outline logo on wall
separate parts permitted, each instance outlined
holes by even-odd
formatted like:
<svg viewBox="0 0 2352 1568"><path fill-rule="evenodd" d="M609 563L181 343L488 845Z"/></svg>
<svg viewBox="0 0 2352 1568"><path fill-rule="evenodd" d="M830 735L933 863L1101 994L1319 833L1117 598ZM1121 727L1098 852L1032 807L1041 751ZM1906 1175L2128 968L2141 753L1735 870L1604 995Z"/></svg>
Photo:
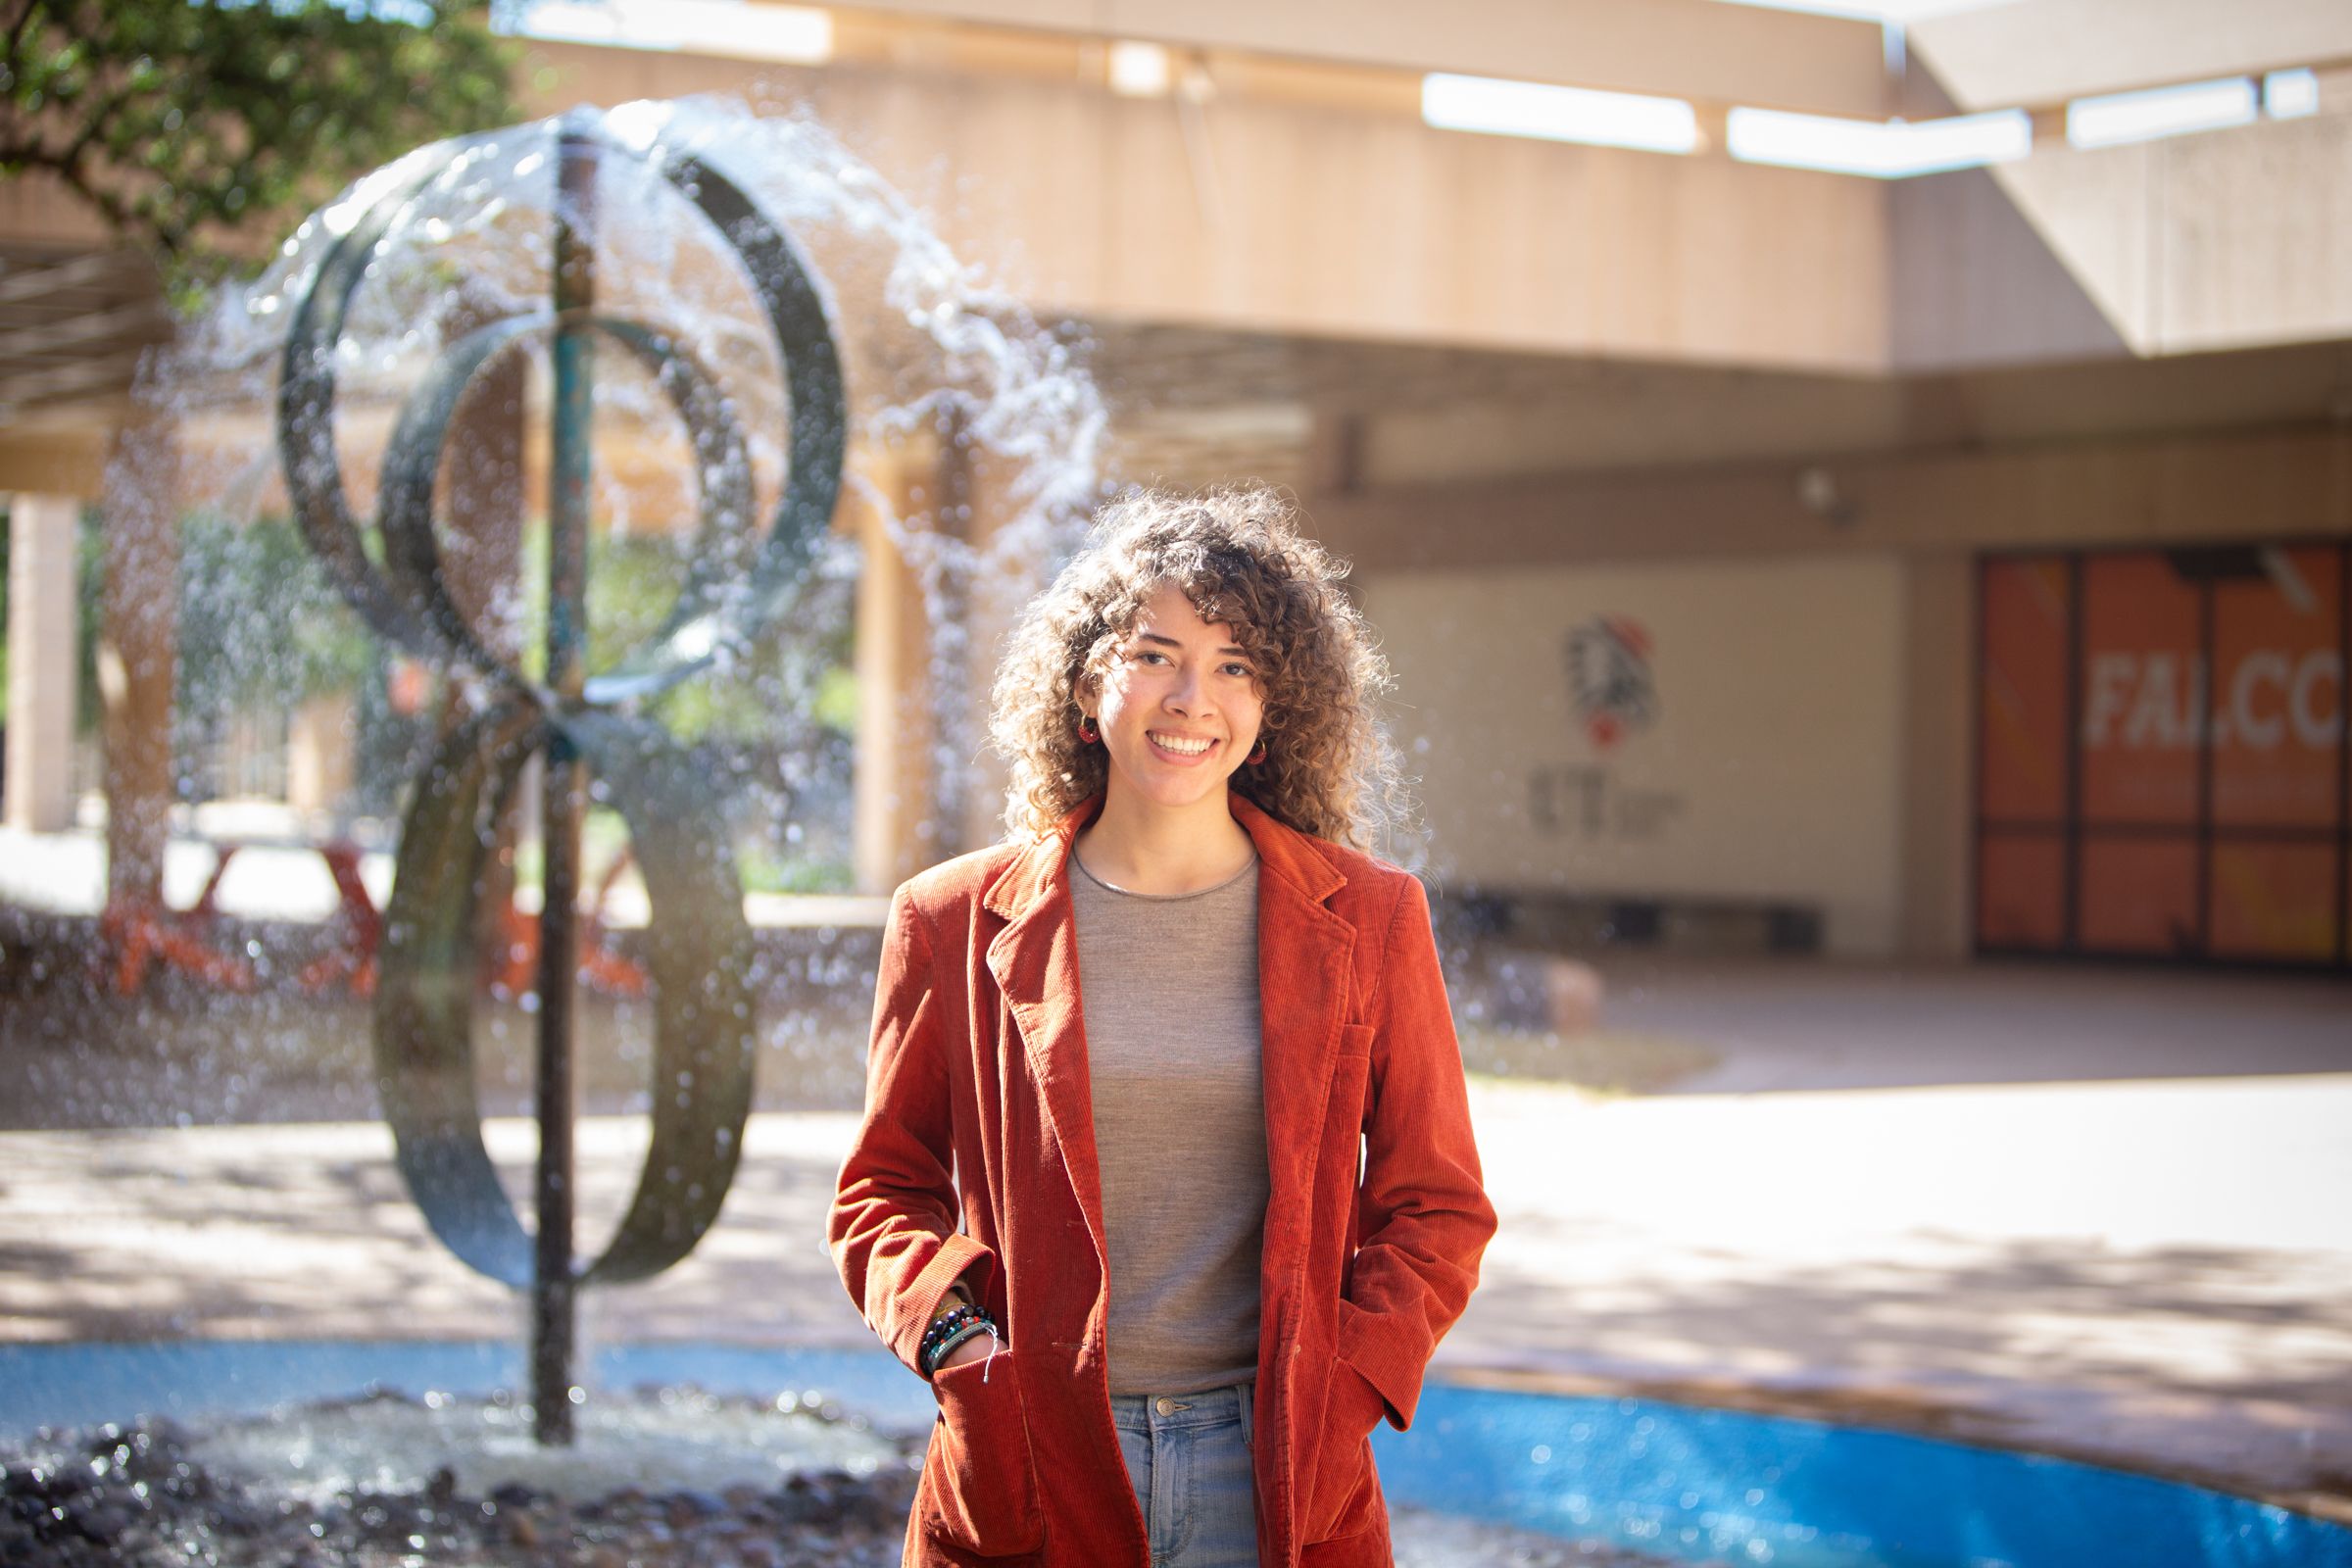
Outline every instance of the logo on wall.
<svg viewBox="0 0 2352 1568"><path fill-rule="evenodd" d="M1565 643L1565 660L1573 706L1589 739L1597 750L1606 753L1632 732L1653 725L1660 711L1650 662L1651 642L1645 627L1626 616L1597 616L1570 630Z"/></svg>

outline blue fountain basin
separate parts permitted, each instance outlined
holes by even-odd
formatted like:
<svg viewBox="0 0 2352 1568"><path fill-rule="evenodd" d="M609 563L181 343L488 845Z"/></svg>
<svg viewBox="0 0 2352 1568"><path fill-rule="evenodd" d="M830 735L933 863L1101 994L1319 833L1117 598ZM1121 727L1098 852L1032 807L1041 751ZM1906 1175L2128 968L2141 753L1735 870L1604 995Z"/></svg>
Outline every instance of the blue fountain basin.
<svg viewBox="0 0 2352 1568"><path fill-rule="evenodd" d="M1680 1561L1840 1568L2352 1568L2352 1530L2241 1496L2078 1462L1817 1421L1690 1407L1650 1398L1564 1396L1432 1383L1411 1431L1375 1437L1384 1485L1392 1500ZM189 1423L380 1388L480 1395L524 1381L519 1348L498 1343L374 1342L0 1345L0 1435L157 1414ZM884 1428L918 1429L933 1413L929 1392L881 1351L646 1345L606 1348L594 1357L594 1377L602 1386L681 1385L766 1397L786 1390L819 1392Z"/></svg>
<svg viewBox="0 0 2352 1568"><path fill-rule="evenodd" d="M1663 1559L1821 1568L2352 1568L2352 1531L2266 1503L2188 1485L2072 1461L1817 1421L1696 1408L1651 1399L1562 1396L1437 1385L1424 1396L1413 1430L1375 1442L1390 1497L1570 1538L1601 1540Z"/></svg>

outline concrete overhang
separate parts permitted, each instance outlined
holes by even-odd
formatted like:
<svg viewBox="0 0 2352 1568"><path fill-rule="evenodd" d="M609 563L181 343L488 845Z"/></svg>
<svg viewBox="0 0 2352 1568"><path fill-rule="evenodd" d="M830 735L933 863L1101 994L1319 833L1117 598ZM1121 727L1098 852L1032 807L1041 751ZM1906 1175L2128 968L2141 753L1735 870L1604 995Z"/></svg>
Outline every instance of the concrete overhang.
<svg viewBox="0 0 2352 1568"><path fill-rule="evenodd" d="M1476 4L1431 5L1422 0L869 0L868 9L940 20L1423 72L1450 72L1871 119L1890 112L1882 28L1857 19L1723 4L1715 0L1482 0Z"/></svg>
<svg viewBox="0 0 2352 1568"><path fill-rule="evenodd" d="M2352 7L2335 0L2034 0L1927 17L1908 29L1908 48L1934 74L1956 106L1966 112L2004 108L2053 108L2078 98L2292 68L2324 68L2352 62Z"/></svg>
<svg viewBox="0 0 2352 1568"><path fill-rule="evenodd" d="M2043 129L2030 157L1975 174L1938 215L1896 194L1896 270L1918 297L1920 275L1950 270L1935 256L1964 207L1981 256L1992 234L2005 257L2041 272L2047 283L2004 323L1986 323L1992 340L2056 323L2049 312L2070 283L2126 352L2144 358L2352 337L2352 6L2329 0L2033 0L1925 19L1909 32L1910 56L1959 111L2028 108ZM2114 146L2070 146L2064 110L2072 100L2291 69L2315 73L2317 113ZM1906 309L1898 287L1897 360L1911 359L1937 323ZM2002 356L1982 337L1948 346L1955 362ZM2070 325L2057 338L2081 341Z"/></svg>
<svg viewBox="0 0 2352 1568"><path fill-rule="evenodd" d="M1879 183L1818 172L1434 129L1419 119L1417 99L1364 105L1292 89L1257 90L1244 69L1206 97L1128 98L1091 80L853 62L800 69L567 44L540 44L522 66L536 111L715 91L805 108L932 212L958 254L991 266L1036 311L1090 318L1493 349L1872 373L1889 365L1886 195Z"/></svg>
<svg viewBox="0 0 2352 1568"><path fill-rule="evenodd" d="M1876 26L1700 0L1504 0L1443 12L1407 4L1264 6L905 0L837 13L844 50L821 69L573 44L530 43L517 75L529 111L714 92L811 113L934 213L945 237L1039 312L1132 330L1361 345L1364 365L1411 365L1398 350L1871 380L2352 338L2352 102L2329 86L2315 117L2088 153L2043 138L2031 158L1993 170L1890 182L1736 163L1715 147L1686 158L1436 130L1419 119L1416 70L1432 65L1872 115L1887 81ZM2166 6L2036 0L1921 24L1918 61L1959 74L1936 49L2006 27L2010 55L2059 55L2064 26L2109 25L2118 59L2099 75L1978 78L1968 97L2109 86L2208 57L2265 66L2338 47L2343 8L2247 0L2240 41L2165 53ZM1198 89L1140 99L1108 90L1100 46L1110 36L1156 37L1197 53ZM89 218L36 180L0 185L0 246L99 244ZM1230 450L1235 421L1201 415L1168 439ZM1261 411L1282 402L1246 383L1231 395ZM1390 383L1366 391L1409 404L1414 389ZM24 343L46 354L62 340L46 328Z"/></svg>

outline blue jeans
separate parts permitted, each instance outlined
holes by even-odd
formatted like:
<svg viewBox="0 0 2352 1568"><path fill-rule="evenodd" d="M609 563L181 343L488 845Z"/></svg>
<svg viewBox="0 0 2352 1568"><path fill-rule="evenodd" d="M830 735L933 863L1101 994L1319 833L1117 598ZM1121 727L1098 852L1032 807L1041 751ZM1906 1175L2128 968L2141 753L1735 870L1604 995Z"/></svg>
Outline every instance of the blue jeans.
<svg viewBox="0 0 2352 1568"><path fill-rule="evenodd" d="M1111 1408L1123 1458L1148 1529L1152 1568L1256 1568L1258 1558L1251 1461L1253 1383L1243 1383L1193 1393L1164 1396L1112 1396Z"/></svg>

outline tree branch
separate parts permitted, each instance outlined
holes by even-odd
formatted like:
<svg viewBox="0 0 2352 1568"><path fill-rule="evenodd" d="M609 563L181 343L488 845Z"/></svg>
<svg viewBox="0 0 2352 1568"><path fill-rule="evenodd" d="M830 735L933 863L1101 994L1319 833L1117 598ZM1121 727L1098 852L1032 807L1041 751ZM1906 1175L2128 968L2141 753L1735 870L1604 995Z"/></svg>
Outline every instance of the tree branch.
<svg viewBox="0 0 2352 1568"><path fill-rule="evenodd" d="M45 0L24 0L24 4L9 26L4 53L0 59L4 59L12 76L16 74L24 33L35 13L41 9Z"/></svg>
<svg viewBox="0 0 2352 1568"><path fill-rule="evenodd" d="M0 70L15 70L10 86L0 88L0 171L44 171L124 241L153 249L166 271L201 270L230 258L235 246L216 257L214 224L234 232L422 136L477 127L509 113L508 59L467 11L433 4L434 25L421 29L363 14L346 0L273 0L248 7L196 0L0 0Z"/></svg>
<svg viewBox="0 0 2352 1568"><path fill-rule="evenodd" d="M138 225L132 208L118 195L94 183L83 171L84 156L78 153L69 160L40 145L13 155L21 168L46 170L101 214L120 236L127 241L137 238ZM147 234L170 258L178 259L183 241L176 231L168 231L157 224Z"/></svg>

